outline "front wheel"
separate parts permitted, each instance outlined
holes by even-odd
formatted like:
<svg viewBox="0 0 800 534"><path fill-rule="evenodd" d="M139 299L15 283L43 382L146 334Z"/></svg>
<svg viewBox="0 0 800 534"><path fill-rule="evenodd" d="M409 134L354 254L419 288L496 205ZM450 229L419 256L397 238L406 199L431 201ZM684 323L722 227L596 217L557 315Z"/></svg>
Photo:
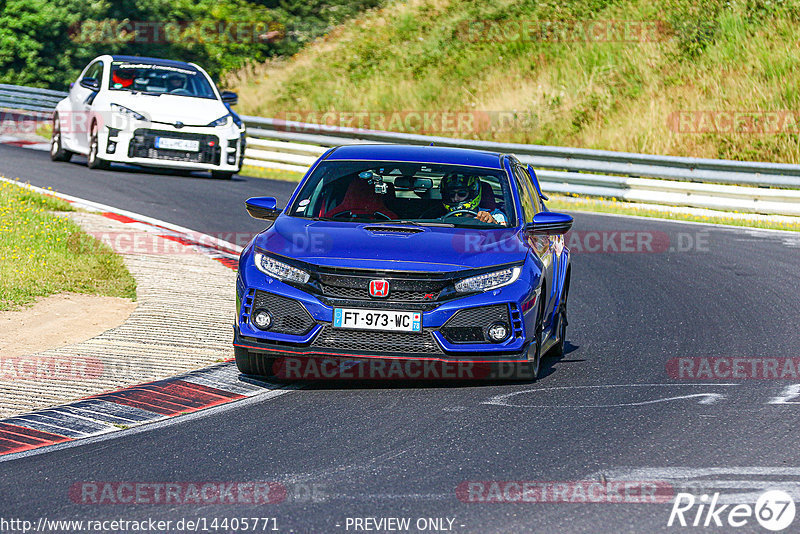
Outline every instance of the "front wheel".
<svg viewBox="0 0 800 534"><path fill-rule="evenodd" d="M544 298L542 298L539 306L537 319L535 325L534 338L531 342L529 353L532 352L532 357L525 365L526 377L536 381L539 377L541 369L542 356L541 352L542 348L544 310Z"/></svg>
<svg viewBox="0 0 800 534"><path fill-rule="evenodd" d="M240 347L234 347L234 351L235 361L238 369L242 374L258 376L274 376L273 367L275 358L256 353L251 352L244 348Z"/></svg>
<svg viewBox="0 0 800 534"><path fill-rule="evenodd" d="M62 139L60 128L60 121L57 114L53 119L52 134L50 152L51 161L62 162L69 162L74 152L72 152L63 148Z"/></svg>
<svg viewBox="0 0 800 534"><path fill-rule="evenodd" d="M91 169L105 169L109 167L108 161L102 159L98 156L99 152L99 138L97 125L96 123L92 125L88 161L88 167Z"/></svg>
<svg viewBox="0 0 800 534"><path fill-rule="evenodd" d="M548 356L551 356L559 358L563 356L565 352L566 329L568 324L567 315L567 302L569 290L569 279L568 277L562 291L562 295L558 310L557 319L557 325L558 341L549 351Z"/></svg>

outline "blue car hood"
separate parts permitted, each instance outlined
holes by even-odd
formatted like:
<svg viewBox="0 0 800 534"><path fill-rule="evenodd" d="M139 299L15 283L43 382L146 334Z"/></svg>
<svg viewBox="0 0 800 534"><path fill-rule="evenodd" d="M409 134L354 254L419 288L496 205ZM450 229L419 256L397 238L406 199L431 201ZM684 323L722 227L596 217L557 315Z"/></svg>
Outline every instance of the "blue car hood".
<svg viewBox="0 0 800 534"><path fill-rule="evenodd" d="M517 230L507 229L476 229L410 226L383 224L378 225L311 220L280 216L272 227L256 237L255 246L263 250L316 265L332 267L384 269L416 271L455 271L523 261L528 251ZM392 231L405 228L409 233Z"/></svg>

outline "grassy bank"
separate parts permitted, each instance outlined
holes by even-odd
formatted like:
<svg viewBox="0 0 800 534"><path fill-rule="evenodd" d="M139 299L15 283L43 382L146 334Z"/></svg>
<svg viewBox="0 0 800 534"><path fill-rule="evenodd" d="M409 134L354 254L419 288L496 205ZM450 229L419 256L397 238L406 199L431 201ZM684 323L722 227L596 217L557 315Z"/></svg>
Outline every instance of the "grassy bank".
<svg viewBox="0 0 800 534"><path fill-rule="evenodd" d="M294 182L298 182L302 179L303 174L295 172L272 169L254 166L244 165L239 175L245 176Z"/></svg>
<svg viewBox="0 0 800 534"><path fill-rule="evenodd" d="M0 185L0 310L12 309L32 302L38 297L67 291L130 298L135 298L135 281L123 264L122 259L101 243L81 230L79 226L65 217L52 213L71 211L69 204L58 199L37 194L3 181Z"/></svg>
<svg viewBox="0 0 800 534"><path fill-rule="evenodd" d="M744 3L712 0L700 6L689 0L622 1L580 0L497 2L486 0L408 0L371 11L331 32L288 60L271 62L230 75L227 84L240 92L240 113L267 116L306 111L381 112L390 123L392 113L427 110L475 112L493 117L489 127L444 127L437 135L663 154L800 163L800 23L800 3L756 1ZM739 115L735 127L726 127L727 112L755 113ZM498 122L496 112L511 112L517 118L510 123ZM418 126L395 123L391 129L411 132ZM761 112L786 112L778 122ZM534 30L525 33L517 29L522 22ZM614 33L608 21L613 21L623 32Z"/></svg>

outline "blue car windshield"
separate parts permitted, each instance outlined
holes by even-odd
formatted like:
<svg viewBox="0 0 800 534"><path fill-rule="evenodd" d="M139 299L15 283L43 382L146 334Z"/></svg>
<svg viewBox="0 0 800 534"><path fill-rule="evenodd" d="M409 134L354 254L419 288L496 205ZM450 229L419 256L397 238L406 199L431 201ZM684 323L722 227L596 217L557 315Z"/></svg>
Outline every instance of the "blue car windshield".
<svg viewBox="0 0 800 534"><path fill-rule="evenodd" d="M464 227L492 227L516 225L515 205L506 173L502 170L477 167L442 164L374 161L334 161L322 161L305 183L289 212L292 216L322 220L380 223L386 222L423 224Z"/></svg>
<svg viewBox="0 0 800 534"><path fill-rule="evenodd" d="M109 82L109 90L126 91L134 91L157 95L166 94L211 99L217 98L209 82L204 74L190 65L180 67L142 62L135 63L116 61L111 64L111 74Z"/></svg>

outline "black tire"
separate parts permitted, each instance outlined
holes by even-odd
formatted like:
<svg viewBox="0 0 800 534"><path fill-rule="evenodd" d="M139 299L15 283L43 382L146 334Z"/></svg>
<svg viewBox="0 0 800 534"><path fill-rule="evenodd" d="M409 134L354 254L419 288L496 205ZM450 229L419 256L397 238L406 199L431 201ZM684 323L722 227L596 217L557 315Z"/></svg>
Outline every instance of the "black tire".
<svg viewBox="0 0 800 534"><path fill-rule="evenodd" d="M53 126L50 151L50 157L52 161L61 162L69 162L74 153L63 148L60 127L60 121L57 114L53 116Z"/></svg>
<svg viewBox="0 0 800 534"><path fill-rule="evenodd" d="M570 281L568 272L563 290L557 317L558 324L558 328L557 328L559 340L550 350L547 355L549 357L555 357L559 358L563 356L565 351L566 331L568 325L567 314L567 305Z"/></svg>
<svg viewBox="0 0 800 534"><path fill-rule="evenodd" d="M524 364L525 373L524 377L534 380L538 380L541 369L541 364L543 357L541 353L542 349L543 322L544 316L544 298L542 297L540 301L536 323L534 338L530 343L534 346L528 350L533 352L533 359Z"/></svg>
<svg viewBox="0 0 800 534"><path fill-rule="evenodd" d="M243 374L248 375L269 377L274 375L273 370L273 366L275 358L256 353L251 352L246 349L239 347L234 347L235 362L239 371Z"/></svg>
<svg viewBox="0 0 800 534"><path fill-rule="evenodd" d="M211 171L211 178L218 180L231 180L233 175L235 174L234 172L224 171Z"/></svg>
<svg viewBox="0 0 800 534"><path fill-rule="evenodd" d="M89 152L88 157L88 162L87 164L90 169L107 169L109 166L109 162L100 158L99 155L99 140L97 123L93 123L91 131Z"/></svg>

